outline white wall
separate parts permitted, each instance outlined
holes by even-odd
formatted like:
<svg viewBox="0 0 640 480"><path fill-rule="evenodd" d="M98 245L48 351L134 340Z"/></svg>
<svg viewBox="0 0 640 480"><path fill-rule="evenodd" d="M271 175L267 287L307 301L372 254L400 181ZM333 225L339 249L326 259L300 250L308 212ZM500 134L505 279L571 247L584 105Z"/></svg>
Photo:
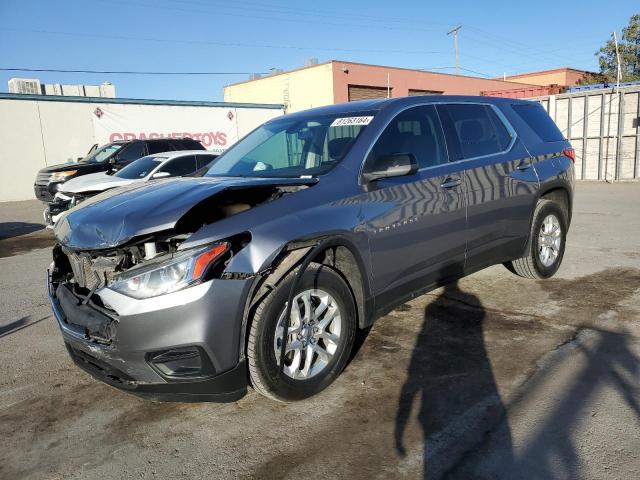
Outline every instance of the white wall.
<svg viewBox="0 0 640 480"><path fill-rule="evenodd" d="M109 141L110 132L126 132L137 137L154 135L163 136L180 136L184 133L196 136L203 134L204 143L210 150L223 151L244 135L266 121L283 114L283 109L262 107L240 107L236 105L197 106L192 104L157 105L115 102L111 103L93 103L89 101L57 101L29 99L0 98L0 161L4 174L0 176L0 201L9 201L34 199L33 184L38 170L46 166L72 162L79 157L84 157L91 146L95 143L103 144ZM220 142L208 144L208 140L221 132L226 136L224 145Z"/></svg>
<svg viewBox="0 0 640 480"><path fill-rule="evenodd" d="M0 101L0 165L3 172L0 176L0 200L25 200L34 198L33 187L36 172L46 165L40 127L37 102L8 102Z"/></svg>

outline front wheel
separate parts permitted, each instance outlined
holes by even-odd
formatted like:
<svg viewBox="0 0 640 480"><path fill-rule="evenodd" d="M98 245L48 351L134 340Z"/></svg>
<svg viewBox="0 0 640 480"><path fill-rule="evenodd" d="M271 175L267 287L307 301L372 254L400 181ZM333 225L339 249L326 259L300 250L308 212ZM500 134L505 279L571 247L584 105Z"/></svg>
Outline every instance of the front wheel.
<svg viewBox="0 0 640 480"><path fill-rule="evenodd" d="M559 268L563 258L565 247L567 226L564 210L556 203L550 200L543 199L538 201L534 212L526 256L504 264L508 269L525 278L542 279L552 277Z"/></svg>
<svg viewBox="0 0 640 480"><path fill-rule="evenodd" d="M288 331L284 367L280 373L280 357L285 327L286 306L295 271L282 281L256 308L248 338L247 353L251 383L258 392L271 398L282 401L302 400L320 392L333 382L345 367L354 341L356 325L355 306L349 287L337 272L324 265L311 265L303 274L295 292Z"/></svg>

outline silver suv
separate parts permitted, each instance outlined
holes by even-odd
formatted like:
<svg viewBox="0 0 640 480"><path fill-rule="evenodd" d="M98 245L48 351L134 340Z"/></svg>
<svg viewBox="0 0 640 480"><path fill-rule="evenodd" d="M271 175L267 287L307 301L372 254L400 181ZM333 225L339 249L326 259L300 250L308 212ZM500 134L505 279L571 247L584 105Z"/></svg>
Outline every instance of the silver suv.
<svg viewBox="0 0 640 480"><path fill-rule="evenodd" d="M66 346L76 364L104 382L136 394L163 400L233 400L245 394L249 382L261 394L283 401L304 399L323 390L341 373L349 357L357 329L369 327L377 318L417 295L488 266L502 263L519 275L531 278L549 278L560 267L571 217L574 180L574 152L539 104L513 99L438 96L366 101L325 107L284 116L260 126L219 157L203 177L168 179L111 190L62 214L54 229L57 240L48 277L49 297Z"/></svg>

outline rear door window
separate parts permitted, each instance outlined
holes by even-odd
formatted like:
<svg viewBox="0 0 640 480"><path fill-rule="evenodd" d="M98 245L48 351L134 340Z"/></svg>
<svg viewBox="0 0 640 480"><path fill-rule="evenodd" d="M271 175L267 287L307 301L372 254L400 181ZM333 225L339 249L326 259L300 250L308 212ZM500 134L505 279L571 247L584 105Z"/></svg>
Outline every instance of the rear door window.
<svg viewBox="0 0 640 480"><path fill-rule="evenodd" d="M549 142L564 141L563 135L544 109L541 104L532 103L530 104L515 104L511 106L515 112L534 132L543 142Z"/></svg>
<svg viewBox="0 0 640 480"><path fill-rule="evenodd" d="M397 115L385 129L374 146L369 156L370 160L387 155L410 153L414 155L420 169L442 164L448 162L445 146L445 142L436 111L432 105L409 108Z"/></svg>
<svg viewBox="0 0 640 480"><path fill-rule="evenodd" d="M182 157L176 158L167 162L163 167L159 170L163 172L168 172L172 176L183 176L192 173L196 170L196 160L194 155L190 155Z"/></svg>
<svg viewBox="0 0 640 480"><path fill-rule="evenodd" d="M118 154L119 160L126 162L138 159L145 156L145 148L144 142L138 141L125 145Z"/></svg>
<svg viewBox="0 0 640 480"><path fill-rule="evenodd" d="M151 142L148 142L148 148L149 154L154 154L162 152L167 152L176 150L169 142L165 141L155 141Z"/></svg>
<svg viewBox="0 0 640 480"><path fill-rule="evenodd" d="M511 134L497 114L490 105L474 104L453 104L439 105L437 110L440 114L447 139L449 150L453 160L467 159L500 153L505 151L511 143L512 139Z"/></svg>

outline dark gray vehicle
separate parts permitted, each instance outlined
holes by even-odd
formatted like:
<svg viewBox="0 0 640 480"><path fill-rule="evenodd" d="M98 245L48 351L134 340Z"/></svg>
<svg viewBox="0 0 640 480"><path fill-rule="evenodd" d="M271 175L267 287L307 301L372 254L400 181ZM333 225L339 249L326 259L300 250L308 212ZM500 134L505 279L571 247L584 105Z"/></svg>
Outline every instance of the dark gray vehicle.
<svg viewBox="0 0 640 480"><path fill-rule="evenodd" d="M48 277L49 296L67 348L75 363L102 381L133 393L161 400L233 400L244 394L248 384L269 397L286 401L306 398L326 388L346 366L357 329L369 327L373 321L411 298L461 276L500 262L522 277L550 278L561 265L571 216L574 181L573 150L539 104L519 100L478 97L437 96L365 101L314 109L274 119L253 131L221 156L202 178L182 178L128 187L96 196L63 215L54 228L57 240Z"/></svg>

